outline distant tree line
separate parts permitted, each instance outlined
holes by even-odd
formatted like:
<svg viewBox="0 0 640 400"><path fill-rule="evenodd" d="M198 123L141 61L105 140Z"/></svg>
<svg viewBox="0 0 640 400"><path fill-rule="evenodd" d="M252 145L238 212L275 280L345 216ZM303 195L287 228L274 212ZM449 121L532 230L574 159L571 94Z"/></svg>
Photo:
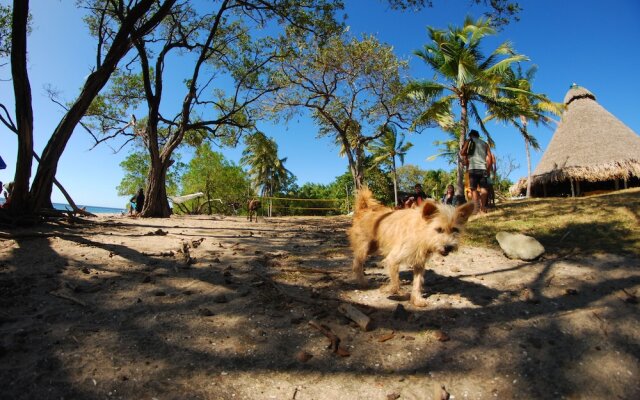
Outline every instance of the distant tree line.
<svg viewBox="0 0 640 400"><path fill-rule="evenodd" d="M180 0L79 0L88 29L96 41L95 63L74 100L64 100L51 91L50 96L65 112L40 156L33 152L33 114L26 45L30 26L29 1L15 0L11 7L0 7L1 57L10 58L1 67L10 66L14 96L14 110L0 103L0 121L19 138L12 200L1 216L13 219L32 216L51 206L51 194L58 164L72 134L80 127L95 139L95 145L110 141L120 150L133 143L135 150L123 164L127 174L118 189L120 193L143 185L146 196L142 217L167 217L171 212L168 197L174 193L199 190L207 193L205 211L213 213L220 203L236 203L250 195L299 195L302 188L311 195L326 189L306 187L296 188L293 174L284 167L286 160L277 157L277 143L257 131L259 121L283 122L301 113L310 113L317 125L319 136L331 136L348 162L350 183L340 176L327 193L352 193L366 183L387 202L395 202L404 185L398 165L411 146L403 141L406 132L419 132L428 127L438 127L452 135L441 154L457 165L455 180L460 190L462 171L457 153L472 120L492 140L479 111L484 108L489 118L511 122L534 149L536 139L527 133L527 122L544 123L559 109L543 95L534 93L519 65L528 60L505 42L486 56L480 45L483 39L496 33L495 27L517 18L521 8L516 2L504 0L473 0L477 4L485 5L490 18L466 19L461 27L429 28L429 42L415 54L426 62L436 80L425 81L407 77L406 62L397 58L391 46L370 35L351 36L338 16L343 7L341 0L305 0L292 3L267 0L226 0L202 7ZM182 97L164 95L169 65L181 60L183 76ZM243 141L246 147L241 166L232 165L207 145L235 146ZM393 9L433 6L430 0L387 0ZM196 148L196 157L184 166L177 157L182 147ZM230 194L218 192L212 177L220 175L229 181ZM445 180L432 177L434 192L440 192ZM30 173L34 156L39 160L33 180Z"/></svg>

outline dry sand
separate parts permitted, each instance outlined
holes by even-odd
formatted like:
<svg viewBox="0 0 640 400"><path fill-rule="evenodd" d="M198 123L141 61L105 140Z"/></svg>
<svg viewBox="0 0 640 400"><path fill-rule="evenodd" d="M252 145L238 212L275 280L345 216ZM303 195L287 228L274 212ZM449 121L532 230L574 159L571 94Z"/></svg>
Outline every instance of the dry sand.
<svg viewBox="0 0 640 400"><path fill-rule="evenodd" d="M434 390L443 384L454 399L640 399L640 322L637 298L640 294L640 263L637 257L605 254L557 256L549 255L535 262L511 261L494 249L466 247L444 259L436 258L426 275L425 292L430 304L425 310L411 307L406 297L387 298L379 289L388 279L376 258L365 269L373 287L360 291L350 282L350 255L345 234L349 218L274 218L251 223L240 217L173 217L169 219L137 219L103 215L89 224L49 225L11 232L0 230L0 399L434 399ZM366 332L336 310L341 303L351 304L372 318L372 328ZM329 339L308 323L313 320L323 325L340 339L340 352L329 350ZM409 293L411 275L403 272L403 289Z"/></svg>

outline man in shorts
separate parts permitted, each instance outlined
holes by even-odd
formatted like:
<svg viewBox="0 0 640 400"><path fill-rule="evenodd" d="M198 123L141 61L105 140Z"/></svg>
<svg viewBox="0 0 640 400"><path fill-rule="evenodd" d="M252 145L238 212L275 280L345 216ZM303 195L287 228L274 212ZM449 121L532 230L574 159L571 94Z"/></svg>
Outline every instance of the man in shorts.
<svg viewBox="0 0 640 400"><path fill-rule="evenodd" d="M475 207L475 212L486 213L489 185L488 177L491 170L493 157L488 144L479 138L479 133L475 130L469 131L469 139L465 142L461 151L462 157L468 160L468 166L470 190Z"/></svg>

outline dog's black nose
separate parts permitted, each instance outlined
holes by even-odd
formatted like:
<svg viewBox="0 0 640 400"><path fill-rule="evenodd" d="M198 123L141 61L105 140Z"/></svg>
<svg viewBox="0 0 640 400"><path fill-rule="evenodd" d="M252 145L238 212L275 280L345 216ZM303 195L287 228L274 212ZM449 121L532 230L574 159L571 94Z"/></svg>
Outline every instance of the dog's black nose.
<svg viewBox="0 0 640 400"><path fill-rule="evenodd" d="M455 249L455 247L451 245L446 245L443 250L443 254L446 255L451 252Z"/></svg>

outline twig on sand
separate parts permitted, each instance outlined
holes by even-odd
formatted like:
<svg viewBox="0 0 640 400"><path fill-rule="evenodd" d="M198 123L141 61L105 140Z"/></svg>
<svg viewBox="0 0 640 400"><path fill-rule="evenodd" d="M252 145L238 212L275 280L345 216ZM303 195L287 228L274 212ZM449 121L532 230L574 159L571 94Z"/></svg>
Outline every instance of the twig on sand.
<svg viewBox="0 0 640 400"><path fill-rule="evenodd" d="M332 350L332 352L337 354L342 357L350 356L350 353L345 349L340 346L341 339L334 333L332 332L330 328L325 325L321 324L317 321L313 320L309 320L308 324L318 330L330 340L328 348Z"/></svg>
<svg viewBox="0 0 640 400"><path fill-rule="evenodd" d="M602 330L606 338L607 336L608 338L608 333L606 327L606 323L595 311L591 313L597 318L600 323L600 327Z"/></svg>
<svg viewBox="0 0 640 400"><path fill-rule="evenodd" d="M280 285L264 274L257 272L255 273L264 281L268 283L278 291L279 293L288 298L295 301L310 305L315 305L319 304L310 298L298 296L293 294L289 292Z"/></svg>
<svg viewBox="0 0 640 400"><path fill-rule="evenodd" d="M82 306L87 306L87 304L81 300L78 299L72 296L60 291L51 291L50 294L56 297L58 297L64 299L69 300Z"/></svg>

